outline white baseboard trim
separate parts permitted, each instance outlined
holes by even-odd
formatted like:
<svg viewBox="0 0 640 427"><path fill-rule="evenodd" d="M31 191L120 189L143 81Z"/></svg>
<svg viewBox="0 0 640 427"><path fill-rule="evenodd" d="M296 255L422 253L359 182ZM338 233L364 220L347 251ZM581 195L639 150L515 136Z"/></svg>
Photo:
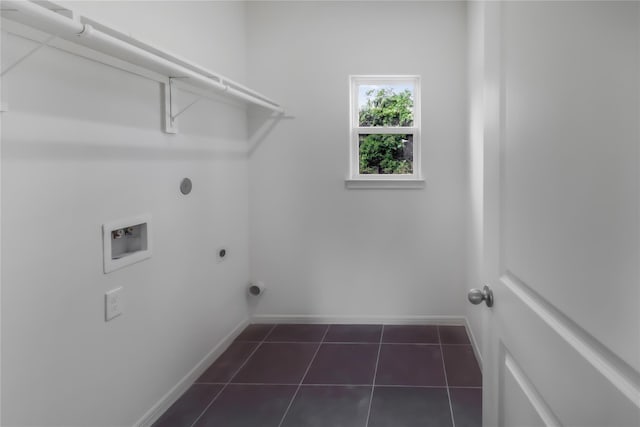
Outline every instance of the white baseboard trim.
<svg viewBox="0 0 640 427"><path fill-rule="evenodd" d="M483 371L483 364L482 353L469 322L467 317L464 318L465 323L464 325L468 335L470 338L472 347L480 368L481 372Z"/></svg>
<svg viewBox="0 0 640 427"><path fill-rule="evenodd" d="M210 352L155 404L134 424L134 427L150 427L195 381L229 346L233 341L245 328L250 323L248 317L242 321L226 336L216 345L212 348Z"/></svg>
<svg viewBox="0 0 640 427"><path fill-rule="evenodd" d="M252 318L252 323L264 324L277 323L285 324L288 323L305 323L312 324L317 323L340 324L408 324L425 325L430 324L453 325L467 325L466 316L409 315L254 315Z"/></svg>

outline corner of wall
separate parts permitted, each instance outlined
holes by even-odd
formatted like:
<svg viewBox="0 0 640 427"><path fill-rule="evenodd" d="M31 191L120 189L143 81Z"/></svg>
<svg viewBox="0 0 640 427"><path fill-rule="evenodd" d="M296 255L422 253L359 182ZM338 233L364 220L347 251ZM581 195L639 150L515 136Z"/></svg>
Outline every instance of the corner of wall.
<svg viewBox="0 0 640 427"><path fill-rule="evenodd" d="M228 334L219 342L173 387L138 420L133 427L151 427L160 417L179 398L230 345L234 340L250 322L250 317L243 320Z"/></svg>

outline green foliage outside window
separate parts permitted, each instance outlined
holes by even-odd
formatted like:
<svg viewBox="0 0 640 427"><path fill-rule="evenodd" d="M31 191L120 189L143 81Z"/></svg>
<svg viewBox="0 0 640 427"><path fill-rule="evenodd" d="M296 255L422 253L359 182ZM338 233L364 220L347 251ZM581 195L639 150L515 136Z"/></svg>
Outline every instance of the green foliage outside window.
<svg viewBox="0 0 640 427"><path fill-rule="evenodd" d="M360 143L359 168L361 174L411 174L413 165L412 158L412 153L407 148L408 142L407 135L389 134L360 135Z"/></svg>
<svg viewBox="0 0 640 427"><path fill-rule="evenodd" d="M413 166L412 135L394 134L369 134L360 136L359 147L359 169L361 174L411 174ZM382 88L375 90L371 90L366 93L368 99L366 104L359 110L359 123L360 127L371 126L402 127L413 126L413 99L409 90L405 90L399 93L395 93L394 89Z"/></svg>
<svg viewBox="0 0 640 427"><path fill-rule="evenodd" d="M400 126L405 127L413 125L413 100L409 89L396 94L394 89L382 88L377 90L373 89L366 92L368 98L367 103L359 110L359 126L363 127L372 126L392 126L396 127Z"/></svg>

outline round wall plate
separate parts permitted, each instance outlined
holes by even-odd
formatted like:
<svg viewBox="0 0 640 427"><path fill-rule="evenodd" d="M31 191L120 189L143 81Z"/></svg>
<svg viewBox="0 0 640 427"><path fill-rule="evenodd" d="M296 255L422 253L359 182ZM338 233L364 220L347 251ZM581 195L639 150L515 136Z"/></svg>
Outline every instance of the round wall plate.
<svg viewBox="0 0 640 427"><path fill-rule="evenodd" d="M219 247L216 252L216 257L218 262L221 262L227 259L229 255L229 249L225 246L221 247Z"/></svg>
<svg viewBox="0 0 640 427"><path fill-rule="evenodd" d="M187 195L191 192L192 188L192 181L188 178L184 178L181 183L180 186L180 190L182 194Z"/></svg>

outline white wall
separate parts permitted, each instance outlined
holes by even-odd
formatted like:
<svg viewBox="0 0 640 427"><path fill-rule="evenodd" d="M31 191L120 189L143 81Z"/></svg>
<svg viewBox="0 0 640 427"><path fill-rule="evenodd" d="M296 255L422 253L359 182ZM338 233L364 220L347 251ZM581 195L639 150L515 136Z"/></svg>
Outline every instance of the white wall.
<svg viewBox="0 0 640 427"><path fill-rule="evenodd" d="M161 132L160 84L46 47L3 77L3 98L11 108L2 118L2 425L131 426L175 385L215 346L247 316L244 288L248 278L248 180L246 155L240 154L246 143L246 113L241 109L202 101L180 117L180 134L173 136ZM239 3L127 2L76 4L83 12L110 22L242 82L245 76L244 5ZM155 245L153 258L106 275L102 271L101 223L144 213L152 214ZM125 315L104 323L104 292L123 285ZM8 35L2 39L3 63L7 64L34 45ZM194 182L193 192L185 197L178 192L180 180L188 175ZM228 244L230 259L218 265L215 260L216 248Z"/></svg>
<svg viewBox="0 0 640 427"><path fill-rule="evenodd" d="M387 316L463 315L465 300L467 177L466 167L467 109L467 66L466 3L460 2L252 2L247 5L248 79L253 86L279 100L296 119L281 121L254 151L250 163L250 202L251 268L253 277L264 281L269 288L255 310L258 315ZM423 171L426 178L425 190L346 190L343 183L348 171L348 76L352 74L418 74L422 76Z"/></svg>

